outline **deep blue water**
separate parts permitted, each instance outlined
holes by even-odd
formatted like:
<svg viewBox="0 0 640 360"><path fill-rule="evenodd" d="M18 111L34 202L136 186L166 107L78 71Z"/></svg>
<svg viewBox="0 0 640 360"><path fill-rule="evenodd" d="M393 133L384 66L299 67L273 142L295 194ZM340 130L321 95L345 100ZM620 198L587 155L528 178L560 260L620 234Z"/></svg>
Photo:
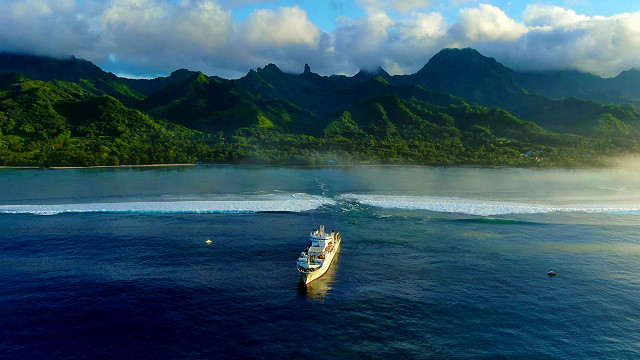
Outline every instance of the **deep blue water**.
<svg viewBox="0 0 640 360"><path fill-rule="evenodd" d="M15 359L201 359L206 358L421 359L640 359L640 186L633 173L621 170L532 170L514 169L377 167L308 169L225 167L203 167L64 170L0 170L0 358ZM306 287L299 284L294 260L307 243L308 232L321 224L342 232L341 252L327 275ZM545 275L551 268L559 273L555 278Z"/></svg>

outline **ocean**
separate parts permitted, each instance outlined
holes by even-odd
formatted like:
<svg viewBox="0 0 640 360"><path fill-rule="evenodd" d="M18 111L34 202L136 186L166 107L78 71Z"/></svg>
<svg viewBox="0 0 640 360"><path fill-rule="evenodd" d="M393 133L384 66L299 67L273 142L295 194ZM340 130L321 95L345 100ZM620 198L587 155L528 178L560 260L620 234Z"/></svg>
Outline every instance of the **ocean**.
<svg viewBox="0 0 640 360"><path fill-rule="evenodd" d="M640 359L640 183L636 171L620 169L517 169L509 168L372 166L313 168L202 166L44 170L0 169L0 359L548 359ZM307 244L309 232L323 224L342 233L341 251L326 276L306 286L300 284L295 260ZM556 277L546 276L549 269L558 272Z"/></svg>

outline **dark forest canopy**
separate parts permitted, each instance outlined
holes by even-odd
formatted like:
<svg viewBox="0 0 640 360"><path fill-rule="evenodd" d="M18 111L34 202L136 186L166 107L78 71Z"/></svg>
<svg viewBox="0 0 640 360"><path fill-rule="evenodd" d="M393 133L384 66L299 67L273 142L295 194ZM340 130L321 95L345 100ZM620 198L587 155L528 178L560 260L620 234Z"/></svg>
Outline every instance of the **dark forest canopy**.
<svg viewBox="0 0 640 360"><path fill-rule="evenodd" d="M447 49L436 55L415 75L391 76L382 69L372 72L363 71L354 76L319 76L306 66L302 74L286 74L272 63L237 80L228 80L187 70L177 70L167 77L145 80L124 79L103 71L89 62L76 59L60 60L0 53L0 165L25 166L76 166L210 162L236 162L309 165L343 163L476 164L517 166L599 164L608 156L639 151L640 112L636 106L640 98L638 71L625 72L616 78L604 79L576 72L538 73L517 73L471 49Z"/></svg>

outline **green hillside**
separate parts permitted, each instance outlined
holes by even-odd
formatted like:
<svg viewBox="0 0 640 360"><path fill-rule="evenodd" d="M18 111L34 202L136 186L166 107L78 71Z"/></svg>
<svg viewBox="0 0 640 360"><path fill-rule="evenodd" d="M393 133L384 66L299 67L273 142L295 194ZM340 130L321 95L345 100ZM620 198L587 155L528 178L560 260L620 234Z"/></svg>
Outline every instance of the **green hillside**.
<svg viewBox="0 0 640 360"><path fill-rule="evenodd" d="M518 73L504 66L492 58L485 57L475 49L446 49L435 55L420 71L412 75L391 77L391 84L410 84L419 85L426 89L451 94L485 106L502 108L525 120L534 122L551 131L591 136L607 134L614 136L628 136L638 130L639 111L632 106L640 96L640 71L634 70L624 72L614 79L606 79L576 71L566 71L554 73ZM620 121L621 125L601 123L613 118L615 122Z"/></svg>
<svg viewBox="0 0 640 360"><path fill-rule="evenodd" d="M0 165L79 166L194 162L197 157L206 154L203 150L210 136L172 124L158 122L142 112L125 107L120 101L107 95L97 96L80 84L58 81L46 82L30 80L18 75L0 76Z"/></svg>
<svg viewBox="0 0 640 360"><path fill-rule="evenodd" d="M382 69L370 72L362 71L355 76L319 76L306 67L302 74L287 74L271 63L236 80L228 80L182 69L166 77L148 80L122 79L82 60L59 60L33 57L0 55L0 111L0 165L70 166L211 162L237 162L308 165L342 163L478 164L493 165L542 166L587 164L600 165L608 156L639 151L640 113L634 105L603 104L576 98L551 99L523 88L524 79L533 84L532 76L515 72L471 49L442 51L415 75L391 76ZM634 72L620 75L628 89L633 89ZM594 78L586 76L580 81L589 82Z"/></svg>

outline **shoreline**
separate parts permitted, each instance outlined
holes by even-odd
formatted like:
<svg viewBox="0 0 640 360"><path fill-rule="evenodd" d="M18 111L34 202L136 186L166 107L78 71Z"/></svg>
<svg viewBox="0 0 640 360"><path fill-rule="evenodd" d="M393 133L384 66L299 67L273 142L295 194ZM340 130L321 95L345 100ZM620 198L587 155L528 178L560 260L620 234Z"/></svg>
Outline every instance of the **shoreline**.
<svg viewBox="0 0 640 360"><path fill-rule="evenodd" d="M176 167L191 166L206 165L204 164L197 164L193 163L183 164L177 163L175 164L156 164L134 165L107 165L85 166L56 167L30 166L0 166L0 169L30 169L53 170L61 170L82 169L105 168L122 168L145 167Z"/></svg>
<svg viewBox="0 0 640 360"><path fill-rule="evenodd" d="M213 166L240 166L263 167L313 168L319 168L334 167L338 168L355 167L408 167L431 168L492 168L540 170L549 169L614 169L619 167L614 165L606 166L580 166L576 165L562 166L524 166L502 165L483 165L461 164L444 164L434 165L412 164L380 164L372 163L338 164L306 165L276 164L235 163L168 163L166 164L121 165L72 166L67 167L57 166L53 167L35 166L0 166L0 170L8 169L21 170L66 170L89 169L109 169L132 168L180 167Z"/></svg>

